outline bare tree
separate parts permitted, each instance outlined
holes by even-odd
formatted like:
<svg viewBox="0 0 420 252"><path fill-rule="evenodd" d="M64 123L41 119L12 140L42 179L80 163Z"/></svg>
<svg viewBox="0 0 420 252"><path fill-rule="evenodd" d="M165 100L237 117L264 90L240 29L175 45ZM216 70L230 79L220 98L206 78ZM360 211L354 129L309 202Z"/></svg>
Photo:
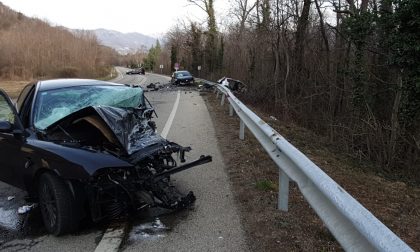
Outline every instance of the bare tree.
<svg viewBox="0 0 420 252"><path fill-rule="evenodd" d="M217 45L218 41L218 34L214 6L214 0L189 0L187 1L197 6L206 12L208 17L208 27L205 50L205 59L208 72L212 73L216 70L218 61L217 57L218 47Z"/></svg>
<svg viewBox="0 0 420 252"><path fill-rule="evenodd" d="M233 9L232 14L238 19L239 23L239 34L242 34L245 28L245 25L251 12L256 8L257 4L258 1L251 1L253 2L246 0L234 0L232 1Z"/></svg>
<svg viewBox="0 0 420 252"><path fill-rule="evenodd" d="M301 71L302 67L303 60L304 54L304 46L305 34L307 29L309 18L309 14L311 2L311 0L304 0L304 3L301 15L300 15L297 26L295 45L295 47L296 67L297 71Z"/></svg>

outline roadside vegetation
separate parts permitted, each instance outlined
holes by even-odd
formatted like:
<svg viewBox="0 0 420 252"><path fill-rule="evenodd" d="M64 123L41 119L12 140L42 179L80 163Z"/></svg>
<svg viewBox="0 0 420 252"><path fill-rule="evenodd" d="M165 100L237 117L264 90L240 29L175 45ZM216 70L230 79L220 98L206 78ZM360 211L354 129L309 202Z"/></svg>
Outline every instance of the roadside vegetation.
<svg viewBox="0 0 420 252"><path fill-rule="evenodd" d="M248 238L248 244L252 251L343 251L341 247L304 198L295 182L291 182L289 192L289 211L285 212L277 210L278 188L278 168L252 134L246 129L245 134L245 140L239 140L239 120L237 116L230 117L228 106L221 106L215 94L210 93L203 96L205 100L212 119L218 140L219 149L223 155L224 163L231 182L235 200L241 213L241 222ZM420 186L397 181L391 181L373 172L371 164L367 163L361 163L337 150L329 141L328 137L322 137L305 128L299 126L294 123L275 119L270 114L260 110L254 106L249 107L306 155L340 185L415 251L419 251L420 247Z"/></svg>
<svg viewBox="0 0 420 252"><path fill-rule="evenodd" d="M199 8L207 14L207 22L200 24L186 20L170 30L167 34L157 61L171 68L165 68L166 73L172 71L175 63L179 63L181 69L190 70L194 75L213 80L226 76L241 80L248 84L248 92L241 97L247 104L256 106L280 119L305 127L328 139L329 143L348 155L362 162L370 162L375 164L372 169L394 180L403 180L412 183L420 183L420 48L418 44L420 40L420 0L303 0L232 0L230 14L216 20L214 5L215 0L186 0L195 8ZM153 68L158 71L159 63Z"/></svg>
<svg viewBox="0 0 420 252"><path fill-rule="evenodd" d="M99 45L98 41L92 33L83 31L71 32L67 28L53 26L44 21L34 18L29 18L12 10L0 3L0 79L7 80L26 80L53 78L75 77L88 78L99 78L108 76L111 70L111 66L117 62L118 55L113 49Z"/></svg>

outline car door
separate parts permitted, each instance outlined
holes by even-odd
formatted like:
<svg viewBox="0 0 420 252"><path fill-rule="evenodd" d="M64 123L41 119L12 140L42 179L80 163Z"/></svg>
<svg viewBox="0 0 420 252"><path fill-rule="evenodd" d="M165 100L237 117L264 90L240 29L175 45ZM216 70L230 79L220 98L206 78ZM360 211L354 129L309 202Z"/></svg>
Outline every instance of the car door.
<svg viewBox="0 0 420 252"><path fill-rule="evenodd" d="M24 135L24 130L20 119L17 115L17 112L10 99L4 91L0 89L0 180L6 183L17 186L21 185L20 179L16 177L14 171L25 165L26 160L23 157L21 150L25 140Z"/></svg>

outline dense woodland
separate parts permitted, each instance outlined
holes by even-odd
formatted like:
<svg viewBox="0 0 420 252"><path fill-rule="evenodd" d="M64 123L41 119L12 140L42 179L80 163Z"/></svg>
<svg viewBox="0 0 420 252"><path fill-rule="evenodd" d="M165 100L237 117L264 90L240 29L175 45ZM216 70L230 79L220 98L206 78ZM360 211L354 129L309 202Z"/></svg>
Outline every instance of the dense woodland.
<svg viewBox="0 0 420 252"><path fill-rule="evenodd" d="M79 77L92 78L103 77L109 74L111 65L116 62L118 55L114 50L100 45L94 35L88 32L82 32L73 33L63 27L54 27L47 23L41 20L33 18L29 18L8 8L0 3L0 78L5 79L20 80L18 79L26 80L44 78L67 77Z"/></svg>
<svg viewBox="0 0 420 252"><path fill-rule="evenodd" d="M373 162L379 172L398 179L402 177L419 183L420 177L420 0L232 0L230 15L222 20L216 20L214 5L215 0L188 0L194 8L199 8L208 15L207 23L200 24L185 20L184 24L176 26L167 34L164 46L156 45L147 56L158 63L150 65L156 72L159 64L173 65L178 61L182 68L191 70L194 74L214 80L225 75L242 80L248 85L248 91L242 98L284 120L292 120L329 138L332 145L364 162ZM202 71L197 72L197 66L202 66Z"/></svg>

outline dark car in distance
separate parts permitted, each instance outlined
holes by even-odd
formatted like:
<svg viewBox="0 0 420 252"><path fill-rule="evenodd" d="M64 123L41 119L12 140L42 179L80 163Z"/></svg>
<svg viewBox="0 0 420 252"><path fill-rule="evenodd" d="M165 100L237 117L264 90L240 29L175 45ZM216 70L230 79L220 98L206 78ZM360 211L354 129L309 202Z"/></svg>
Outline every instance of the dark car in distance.
<svg viewBox="0 0 420 252"><path fill-rule="evenodd" d="M176 71L175 73L174 71L171 77L171 83L174 85L187 85L194 84L194 79L190 72L186 71Z"/></svg>
<svg viewBox="0 0 420 252"><path fill-rule="evenodd" d="M191 149L166 140L156 133L156 124L151 120L154 110L146 101L143 90L139 87L94 80L69 79L34 82L23 88L15 107L5 92L0 89L0 180L27 191L30 200L38 203L47 232L58 235L75 231L82 219L90 218L95 222L106 219L111 219L149 207L161 207L169 209L179 209L191 205L195 200L194 193L182 194L169 182L171 174L211 161L211 156L202 156L194 161L178 166L173 155L178 155L180 163L185 163L185 153Z"/></svg>
<svg viewBox="0 0 420 252"><path fill-rule="evenodd" d="M127 71L126 74L129 75L136 74L145 75L145 70L142 66L142 68L138 68Z"/></svg>

